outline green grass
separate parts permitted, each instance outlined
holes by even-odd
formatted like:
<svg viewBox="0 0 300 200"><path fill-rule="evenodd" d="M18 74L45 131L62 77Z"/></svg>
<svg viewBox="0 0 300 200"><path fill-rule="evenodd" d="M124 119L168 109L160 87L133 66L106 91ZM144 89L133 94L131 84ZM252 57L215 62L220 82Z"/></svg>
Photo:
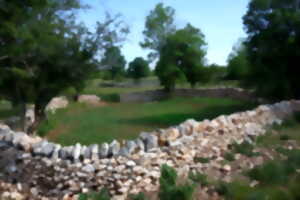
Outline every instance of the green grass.
<svg viewBox="0 0 300 200"><path fill-rule="evenodd" d="M73 104L66 109L57 111L57 113L49 116L48 122L43 122L39 128L39 133L43 135L47 135L49 139L62 144L67 145L73 144L79 142L86 144L106 142L110 142L114 139L131 139L136 138L141 131L152 131L158 128L165 128L173 125L177 125L186 120L192 118L197 120L210 119L214 118L222 114L229 114L235 112L253 108L255 105L245 102L235 100L227 99L199 98L175 98L169 100L139 104L130 103L114 104L102 107L93 107L80 104Z"/></svg>

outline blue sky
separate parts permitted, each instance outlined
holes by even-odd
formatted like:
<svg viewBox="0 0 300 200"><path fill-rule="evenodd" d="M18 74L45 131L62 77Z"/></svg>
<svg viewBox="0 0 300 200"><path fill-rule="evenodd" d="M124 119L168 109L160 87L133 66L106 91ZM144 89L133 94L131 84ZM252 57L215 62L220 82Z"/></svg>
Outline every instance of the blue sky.
<svg viewBox="0 0 300 200"><path fill-rule="evenodd" d="M125 56L128 63L136 57L147 57L148 51L144 50L139 46L139 42L143 40L142 32L144 29L145 18L158 2L162 2L166 5L173 7L176 11L176 23L178 27L182 27L188 22L200 29L205 35L206 42L208 43L207 53L206 57L209 63L225 64L228 56L232 49L232 46L236 43L238 39L246 36L243 30L242 17L245 13L247 8L248 0L82 0L91 6L92 8L79 14L79 19L85 22L92 29L97 21L102 21L104 12L108 11L113 14L121 13L129 26L131 32L128 36L128 40L123 44L122 52Z"/></svg>

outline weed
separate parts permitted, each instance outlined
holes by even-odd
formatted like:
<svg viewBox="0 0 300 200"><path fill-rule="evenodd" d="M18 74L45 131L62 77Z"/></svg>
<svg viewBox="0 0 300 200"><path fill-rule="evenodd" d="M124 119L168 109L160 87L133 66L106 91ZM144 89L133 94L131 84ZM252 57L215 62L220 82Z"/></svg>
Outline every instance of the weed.
<svg viewBox="0 0 300 200"><path fill-rule="evenodd" d="M182 185L177 185L176 183L177 175L176 171L172 168L164 164L161 168L160 187L159 196L160 200L191 200L193 195L194 190L194 186L188 183L186 183Z"/></svg>
<svg viewBox="0 0 300 200"><path fill-rule="evenodd" d="M207 179L207 176L206 175L199 172L194 173L190 171L189 174L189 179L190 179L194 182L200 184L202 186L207 186L209 183Z"/></svg>
<svg viewBox="0 0 300 200"><path fill-rule="evenodd" d="M249 157L251 157L261 155L257 152L253 152L254 148L254 145L249 143L250 142L245 141L244 142L240 144L234 143L232 144L233 152L235 153L239 153L245 155Z"/></svg>
<svg viewBox="0 0 300 200"><path fill-rule="evenodd" d="M235 160L234 153L228 152L227 151L224 155L224 157L227 161L231 162Z"/></svg>

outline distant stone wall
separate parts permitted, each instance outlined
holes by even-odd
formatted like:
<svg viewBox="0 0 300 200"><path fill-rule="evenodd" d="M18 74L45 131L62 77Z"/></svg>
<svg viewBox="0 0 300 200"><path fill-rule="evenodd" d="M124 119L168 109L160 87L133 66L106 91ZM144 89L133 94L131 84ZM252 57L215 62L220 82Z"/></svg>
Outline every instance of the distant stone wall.
<svg viewBox="0 0 300 200"><path fill-rule="evenodd" d="M253 101L257 100L254 94L248 91L238 88L212 88L210 89L177 89L171 94L166 93L164 90L155 90L142 92L130 93L120 94L120 102L150 102L165 99L171 96L174 97L200 97L223 98L229 98L241 100Z"/></svg>

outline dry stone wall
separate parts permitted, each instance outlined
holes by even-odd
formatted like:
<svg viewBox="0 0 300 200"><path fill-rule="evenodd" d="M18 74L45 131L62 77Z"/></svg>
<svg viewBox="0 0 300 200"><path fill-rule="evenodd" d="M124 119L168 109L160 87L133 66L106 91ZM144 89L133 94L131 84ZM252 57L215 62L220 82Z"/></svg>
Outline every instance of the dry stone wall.
<svg viewBox="0 0 300 200"><path fill-rule="evenodd" d="M285 101L271 105L262 105L251 111L236 113L227 116L223 115L211 120L205 120L200 122L190 119L179 125L167 129L154 131L150 133L142 132L137 139L123 142L114 141L110 143L96 144L88 146L77 144L73 146L63 147L38 137L31 137L21 132L14 132L4 125L0 125L0 148L4 146L16 148L20 152L17 157L18 162L9 162L5 169L7 174L14 174L11 176L17 176L19 180L30 184L29 193L40 199L46 196L50 199L62 199L66 196L93 190L99 190L104 187L108 188L114 199L124 200L129 193L148 192L157 191L159 186L160 168L161 164L167 164L177 169L179 176L186 176L189 170L202 171L208 168L217 168L223 171L230 171L230 167L218 165L217 161L221 159L221 155L228 150L230 144L234 142L241 143L246 140L252 142L253 138L264 134L269 126L280 123L294 112L300 110L300 101ZM194 162L194 157L217 158L208 164ZM23 163L21 168L17 163Z"/></svg>
<svg viewBox="0 0 300 200"><path fill-rule="evenodd" d="M148 102L155 101L167 98L171 95L171 96L180 97L201 97L222 98L226 98L224 97L240 100L255 101L256 99L255 95L252 93L248 91L244 90L240 88L211 88L207 89L177 89L171 94L166 93L164 90L157 90L141 92L120 94L120 101L123 102Z"/></svg>

